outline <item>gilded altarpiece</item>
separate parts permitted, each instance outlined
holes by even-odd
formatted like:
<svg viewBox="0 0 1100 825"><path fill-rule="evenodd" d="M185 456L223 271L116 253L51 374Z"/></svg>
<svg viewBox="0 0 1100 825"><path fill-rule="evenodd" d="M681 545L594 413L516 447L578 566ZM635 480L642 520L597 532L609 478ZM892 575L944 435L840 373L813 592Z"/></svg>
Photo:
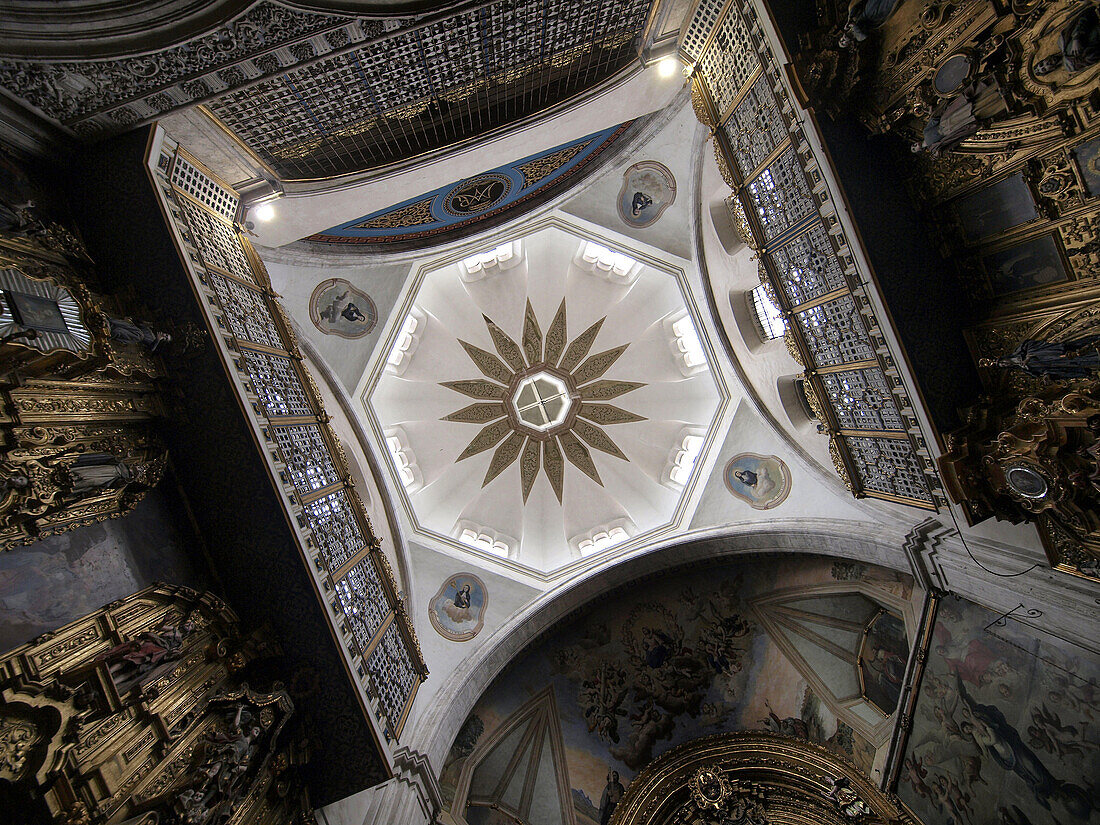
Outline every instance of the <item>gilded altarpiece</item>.
<svg viewBox="0 0 1100 825"><path fill-rule="evenodd" d="M907 813L894 797L883 793L853 766L823 748L783 736L753 733L733 733L701 738L675 748L652 762L632 783L610 817L612 825L824 825L855 823L863 825L915 825L916 820Z"/></svg>
<svg viewBox="0 0 1100 825"><path fill-rule="evenodd" d="M163 410L158 383L165 373L161 359L137 339L144 335L156 343L157 333L126 318L118 300L91 292L88 286L96 277L79 238L60 225L40 218L28 207L5 208L12 214L0 234L0 549L30 543L42 537L125 514L160 480L167 457L154 427Z"/></svg>
<svg viewBox="0 0 1100 825"><path fill-rule="evenodd" d="M242 636L234 613L215 596L180 587L156 584L12 651L0 661L0 808L18 812L19 821L41 823L175 823L193 825L212 823L313 823L313 814L297 768L309 760L305 738L292 727L293 703L277 683L267 692L253 689L244 679L251 663L279 652L259 635Z"/></svg>
<svg viewBox="0 0 1100 825"><path fill-rule="evenodd" d="M963 333L986 392L981 399L960 399L965 425L944 437L946 455L939 462L948 492L974 524L989 517L1036 522L1054 566L1096 578L1100 551L1100 471L1095 383L1100 370L1100 308L1100 18L1096 2L911 2L893 4L870 28L860 7L837 2L818 4L820 28L803 36L796 66L809 104L831 116L854 116L873 132L898 135L898 153L910 156L912 198L936 231L936 241L970 300L976 322ZM860 40L852 36L853 23L864 26Z"/></svg>

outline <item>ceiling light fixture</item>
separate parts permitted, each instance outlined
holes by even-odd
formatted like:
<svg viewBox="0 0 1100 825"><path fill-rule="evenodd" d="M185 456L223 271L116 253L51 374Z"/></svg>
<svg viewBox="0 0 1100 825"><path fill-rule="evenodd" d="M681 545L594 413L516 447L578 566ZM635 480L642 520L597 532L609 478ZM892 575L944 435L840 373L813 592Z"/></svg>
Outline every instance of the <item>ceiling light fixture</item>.
<svg viewBox="0 0 1100 825"><path fill-rule="evenodd" d="M272 203L268 202L263 202L254 207L249 214L258 221L265 222L271 221L275 216L275 209Z"/></svg>
<svg viewBox="0 0 1100 825"><path fill-rule="evenodd" d="M672 57L667 57L658 62L658 72L660 77L665 78L671 78L676 74L680 64L676 58Z"/></svg>

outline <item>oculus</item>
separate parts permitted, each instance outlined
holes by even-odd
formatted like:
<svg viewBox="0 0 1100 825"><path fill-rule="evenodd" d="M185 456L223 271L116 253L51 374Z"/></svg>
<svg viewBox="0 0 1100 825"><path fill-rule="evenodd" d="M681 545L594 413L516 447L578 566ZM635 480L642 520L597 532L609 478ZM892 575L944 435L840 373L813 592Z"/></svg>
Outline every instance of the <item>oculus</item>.
<svg viewBox="0 0 1100 825"><path fill-rule="evenodd" d="M447 382L441 385L478 400L441 420L482 425L481 429L455 461L461 461L488 450L496 448L481 486L486 486L512 464L519 460L523 502L527 501L541 466L558 500L562 502L565 460L570 462L596 483L603 485L589 448L629 460L603 428L608 425L636 422L645 418L605 402L641 387L644 383L601 379L628 347L628 343L589 355L606 317L599 320L571 341L567 339L566 304L563 300L544 336L529 300L526 307L522 339L517 343L489 318L483 316L496 350L495 354L460 340L461 346L485 378Z"/></svg>

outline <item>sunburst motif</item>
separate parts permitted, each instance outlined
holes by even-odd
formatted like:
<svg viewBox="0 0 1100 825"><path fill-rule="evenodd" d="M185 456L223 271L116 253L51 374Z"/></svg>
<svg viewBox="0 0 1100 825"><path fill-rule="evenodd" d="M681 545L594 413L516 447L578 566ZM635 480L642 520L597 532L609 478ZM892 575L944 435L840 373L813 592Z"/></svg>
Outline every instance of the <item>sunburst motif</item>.
<svg viewBox="0 0 1100 825"><path fill-rule="evenodd" d="M541 466L557 498L562 501L565 459L603 486L589 449L599 450L627 462L628 458L600 425L636 422L645 418L605 402L646 385L636 382L601 379L627 348L626 344L588 356L606 317L602 318L567 344L566 308L564 299L544 336L528 299L521 342L517 343L489 318L483 315L497 355L463 341L459 342L485 378L441 383L445 386L476 400L441 420L484 425L455 461L459 461L496 447L482 484L483 488L518 459L523 499L526 503Z"/></svg>

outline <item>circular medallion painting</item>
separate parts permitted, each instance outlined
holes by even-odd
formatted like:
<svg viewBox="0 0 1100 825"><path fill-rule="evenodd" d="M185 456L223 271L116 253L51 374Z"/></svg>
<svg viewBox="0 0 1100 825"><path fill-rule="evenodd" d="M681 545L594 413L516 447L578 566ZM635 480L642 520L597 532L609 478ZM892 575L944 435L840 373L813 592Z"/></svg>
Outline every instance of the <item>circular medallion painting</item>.
<svg viewBox="0 0 1100 825"><path fill-rule="evenodd" d="M484 583L475 575L464 573L460 573L448 578L430 601L428 609L430 621L437 632L446 639L458 642L468 641L474 638L483 627L488 598Z"/></svg>
<svg viewBox="0 0 1100 825"><path fill-rule="evenodd" d="M640 228L648 226L656 222L668 206L674 202L676 193L676 183L672 172L662 164L654 161L643 161L633 165L626 170L618 198L618 210L621 217L628 225Z"/></svg>
<svg viewBox="0 0 1100 825"><path fill-rule="evenodd" d="M726 486L732 495L746 502L756 509L769 509L777 506L785 500L791 490L791 476L788 466L776 456L765 456L752 453L743 453L734 457L727 463L723 475Z"/></svg>
<svg viewBox="0 0 1100 825"><path fill-rule="evenodd" d="M483 212L501 202L510 192L512 185L511 179L505 174L488 173L466 181L449 192L444 199L443 207L446 212L454 216L466 216Z"/></svg>
<svg viewBox="0 0 1100 825"><path fill-rule="evenodd" d="M315 326L325 334L332 334L351 339L359 338L367 334L375 327L377 320L377 310L372 298L345 280L333 278L324 281L317 286L312 293L309 306L310 316Z"/></svg>

